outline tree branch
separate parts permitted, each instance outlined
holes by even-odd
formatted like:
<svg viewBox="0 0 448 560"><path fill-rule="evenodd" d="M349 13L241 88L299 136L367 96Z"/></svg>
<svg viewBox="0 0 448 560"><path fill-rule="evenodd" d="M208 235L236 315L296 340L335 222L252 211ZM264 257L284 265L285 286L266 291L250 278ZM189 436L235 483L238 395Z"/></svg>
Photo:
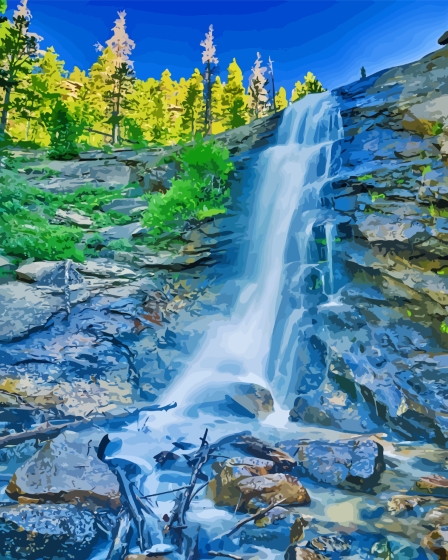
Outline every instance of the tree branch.
<svg viewBox="0 0 448 560"><path fill-rule="evenodd" d="M220 535L218 538L229 537L239 530L242 527L249 522L254 521L263 517L271 510L284 502L286 498L276 502L272 502L266 507L260 510L256 513L240 521L229 531Z"/></svg>

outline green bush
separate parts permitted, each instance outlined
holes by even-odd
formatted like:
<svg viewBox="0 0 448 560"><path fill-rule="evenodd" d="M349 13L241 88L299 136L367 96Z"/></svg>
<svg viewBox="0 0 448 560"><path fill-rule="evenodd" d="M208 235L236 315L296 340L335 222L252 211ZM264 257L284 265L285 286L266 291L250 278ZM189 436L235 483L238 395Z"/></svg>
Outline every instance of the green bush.
<svg viewBox="0 0 448 560"><path fill-rule="evenodd" d="M51 112L43 114L43 120L50 136L50 149L48 154L51 159L64 160L71 159L77 156L79 152L77 142L84 129L84 123L78 123L70 113L68 108L62 100L58 99L53 106Z"/></svg>
<svg viewBox="0 0 448 560"><path fill-rule="evenodd" d="M229 153L227 149L217 142L213 141L204 142L201 136L197 134L194 144L184 147L177 156L177 160L180 166L180 172L176 178L172 180L170 189L165 193L154 193L149 198L149 205L143 216L142 222L149 230L152 237L156 239L162 234L182 228L186 220L196 219L200 220L226 212L224 204L229 195L229 190L225 188L229 174L234 167L229 158Z"/></svg>

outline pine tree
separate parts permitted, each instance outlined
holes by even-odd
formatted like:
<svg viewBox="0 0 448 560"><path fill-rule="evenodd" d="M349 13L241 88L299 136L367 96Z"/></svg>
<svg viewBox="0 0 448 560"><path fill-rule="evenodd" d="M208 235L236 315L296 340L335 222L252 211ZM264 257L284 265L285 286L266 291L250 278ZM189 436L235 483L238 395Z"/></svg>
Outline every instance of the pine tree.
<svg viewBox="0 0 448 560"><path fill-rule="evenodd" d="M43 39L34 33L29 32L29 28L31 19L31 14L27 6L27 0L21 0L14 14L11 22L2 26L2 32L3 36L0 45L0 65L3 71L0 77L0 86L4 91L4 95L2 111L0 123L0 133L5 132L8 120L8 115L11 102L11 96L15 88L31 73L39 54L39 42Z"/></svg>
<svg viewBox="0 0 448 560"><path fill-rule="evenodd" d="M234 57L228 68L228 78L224 88L222 103L223 117L224 125L226 129L232 129L246 124L249 120L247 102L247 98L243 84L243 74Z"/></svg>
<svg viewBox="0 0 448 560"><path fill-rule="evenodd" d="M362 66L361 69L361 79L366 78L367 74L366 75L366 70L364 66Z"/></svg>
<svg viewBox="0 0 448 560"><path fill-rule="evenodd" d="M202 62L205 66L204 76L205 92L205 121L206 133L210 130L212 123L212 92L213 82L212 77L218 63L218 59L215 55L216 51L216 47L213 41L213 26L210 24L208 33L206 33L205 38L200 44L204 49L202 56Z"/></svg>
<svg viewBox="0 0 448 560"><path fill-rule="evenodd" d="M257 53L257 58L252 69L252 74L250 78L248 91L249 97L249 106L252 114L256 119L263 115L266 110L268 99L268 93L266 89L267 79L265 78L266 68L261 66L262 62L260 53Z"/></svg>
<svg viewBox="0 0 448 560"><path fill-rule="evenodd" d="M326 90L316 77L315 75L310 72L308 72L304 78L304 82L303 85L300 81L296 82L295 87L292 93L291 102L295 102L303 98L308 94L321 93L325 92Z"/></svg>
<svg viewBox="0 0 448 560"><path fill-rule="evenodd" d="M186 139L190 139L194 137L197 132L203 130L205 109L203 94L203 90L204 88L202 76L199 70L195 69L194 73L188 81L185 99L183 103L182 124L182 136Z"/></svg>
<svg viewBox="0 0 448 560"><path fill-rule="evenodd" d="M276 111L281 111L287 107L288 103L286 91L284 87L280 87L276 95L275 100Z"/></svg>
<svg viewBox="0 0 448 560"><path fill-rule="evenodd" d="M120 123L123 117L121 113L123 105L126 103L126 97L130 92L135 79L135 74L133 68L133 64L130 60L130 56L136 44L129 37L126 30L126 11L118 12L118 17L112 30L114 35L106 42L107 49L104 49L101 44L97 44L97 50L103 51L108 49L114 56L113 72L105 76L105 84L112 88L105 92L104 97L110 112L110 117L107 122L112 127L112 143L117 144L120 140Z"/></svg>
<svg viewBox="0 0 448 560"><path fill-rule="evenodd" d="M219 76L217 76L212 88L212 122L211 131L213 134L217 134L226 130L224 120L223 102L224 92L224 87Z"/></svg>

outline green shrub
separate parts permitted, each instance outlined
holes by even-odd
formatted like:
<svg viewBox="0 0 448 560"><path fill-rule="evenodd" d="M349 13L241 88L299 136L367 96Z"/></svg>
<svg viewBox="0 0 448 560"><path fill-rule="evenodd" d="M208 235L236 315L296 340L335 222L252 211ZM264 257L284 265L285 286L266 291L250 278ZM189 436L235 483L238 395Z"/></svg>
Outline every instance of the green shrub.
<svg viewBox="0 0 448 560"><path fill-rule="evenodd" d="M229 195L229 190L225 188L229 174L234 168L227 149L217 142L213 141L204 142L201 136L197 134L194 144L183 148L176 157L180 167L180 174L172 180L170 189L165 193L157 193L150 196L148 208L143 216L142 222L149 230L154 239L158 238L161 234L182 228L185 221L193 219L200 220L227 212L224 204Z"/></svg>
<svg viewBox="0 0 448 560"><path fill-rule="evenodd" d="M84 123L78 123L70 113L68 108L64 102L59 99L54 104L51 111L43 115L43 120L48 132L50 136L50 146L49 155L50 159L64 160L71 159L77 156L79 152L77 144L78 140L84 129Z"/></svg>

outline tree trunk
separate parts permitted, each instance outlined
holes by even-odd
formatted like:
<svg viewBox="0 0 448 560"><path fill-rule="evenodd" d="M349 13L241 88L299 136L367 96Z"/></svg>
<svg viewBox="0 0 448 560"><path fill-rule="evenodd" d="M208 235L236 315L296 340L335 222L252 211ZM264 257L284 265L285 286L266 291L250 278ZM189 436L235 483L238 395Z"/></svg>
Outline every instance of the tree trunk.
<svg viewBox="0 0 448 560"><path fill-rule="evenodd" d="M28 118L26 125L25 137L25 141L28 141L30 126L30 121Z"/></svg>
<svg viewBox="0 0 448 560"><path fill-rule="evenodd" d="M211 110L212 100L212 94L211 71L211 65L208 61L206 69L206 133L210 133L212 124L212 114Z"/></svg>
<svg viewBox="0 0 448 560"><path fill-rule="evenodd" d="M6 130L10 100L11 98L12 86L9 86L5 88L5 95L3 107L1 116L0 125L0 132L5 132Z"/></svg>

